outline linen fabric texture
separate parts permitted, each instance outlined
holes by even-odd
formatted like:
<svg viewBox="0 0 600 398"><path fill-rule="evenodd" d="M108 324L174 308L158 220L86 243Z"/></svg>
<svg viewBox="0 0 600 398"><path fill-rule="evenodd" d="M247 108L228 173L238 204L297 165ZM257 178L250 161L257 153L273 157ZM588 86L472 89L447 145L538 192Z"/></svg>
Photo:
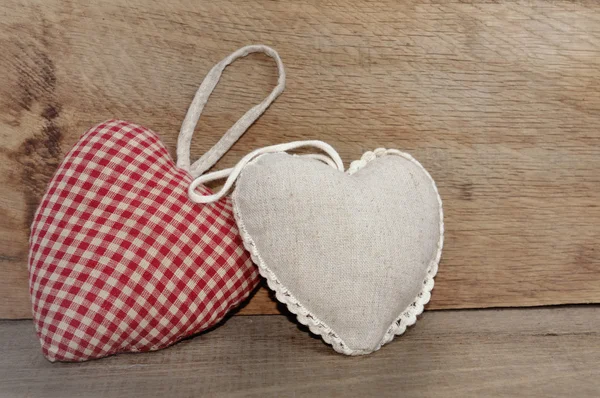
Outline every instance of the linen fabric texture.
<svg viewBox="0 0 600 398"><path fill-rule="evenodd" d="M442 247L443 227L441 201L434 182L422 166L409 155L393 150L380 150L368 153L345 174L316 160L282 153L261 155L246 166L239 177L233 195L235 215L246 246L277 296L314 332L319 334L339 352L352 355L366 354L376 350L406 329L407 323L413 323L429 298Z"/></svg>

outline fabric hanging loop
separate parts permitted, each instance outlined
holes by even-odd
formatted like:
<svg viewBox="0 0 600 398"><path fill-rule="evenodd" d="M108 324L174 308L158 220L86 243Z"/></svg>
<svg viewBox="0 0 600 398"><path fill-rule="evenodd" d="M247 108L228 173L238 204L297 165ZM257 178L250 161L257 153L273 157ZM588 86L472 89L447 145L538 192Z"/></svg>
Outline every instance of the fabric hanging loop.
<svg viewBox="0 0 600 398"><path fill-rule="evenodd" d="M326 156L322 154L315 154L299 155L313 158L325 163L341 172L345 171L341 158L335 149L330 145L322 141L314 140L297 141L260 148L251 152L245 156L232 168L217 171L199 176L191 183L188 189L188 196L193 202L205 204L214 202L225 196L230 190L243 169L249 162L261 155L269 153L285 152L303 147L313 147L325 152ZM196 192L198 185L228 177L224 185L217 193L210 195L203 195Z"/></svg>
<svg viewBox="0 0 600 398"><path fill-rule="evenodd" d="M234 52L215 65L208 73L198 89L183 121L177 142L177 166L189 172L194 178L200 176L214 165L264 112L277 97L283 92L285 85L285 71L279 54L273 49L264 45L249 45ZM250 109L231 127L217 143L198 160L190 165L190 145L195 128L206 103L217 84L225 68L237 59L247 56L252 53L264 53L275 60L279 74L277 85L269 95L260 103Z"/></svg>

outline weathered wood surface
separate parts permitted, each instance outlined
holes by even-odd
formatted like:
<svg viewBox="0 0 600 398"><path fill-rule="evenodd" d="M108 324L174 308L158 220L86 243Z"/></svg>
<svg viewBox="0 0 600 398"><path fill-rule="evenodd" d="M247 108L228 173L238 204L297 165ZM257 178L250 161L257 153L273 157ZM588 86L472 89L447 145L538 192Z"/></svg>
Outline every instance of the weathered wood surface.
<svg viewBox="0 0 600 398"><path fill-rule="evenodd" d="M225 397L300 396L347 397L396 396L411 397L597 397L600 390L600 307L572 307L568 308L523 309L426 312L420 321L403 336L373 354L363 357L345 357L336 353L319 339L313 338L283 316L234 317L219 328L156 353L144 354L126 354L80 364L50 363L42 357L31 321L0 321L0 396L13 397L162 397L196 396Z"/></svg>
<svg viewBox="0 0 600 398"><path fill-rule="evenodd" d="M218 166L229 166L252 148L298 139L323 139L337 148L347 163L373 147L391 147L409 151L423 163L437 181L445 207L447 233L446 244L431 308L522 306L600 301L600 123L600 4L593 1L465 1L457 2L265 1L112 1L4 0L0 9L0 192L0 317L29 317L26 281L27 237L32 216L48 182L62 158L83 131L106 118L123 118L157 130L174 156L177 132L190 100L207 70L230 51L249 43L266 43L278 49L287 67L288 83L285 93ZM252 56L230 67L207 107L193 144L193 157L200 156L248 108L262 98L275 85L275 68L267 57ZM275 304L261 291L246 309L246 313L274 312Z"/></svg>

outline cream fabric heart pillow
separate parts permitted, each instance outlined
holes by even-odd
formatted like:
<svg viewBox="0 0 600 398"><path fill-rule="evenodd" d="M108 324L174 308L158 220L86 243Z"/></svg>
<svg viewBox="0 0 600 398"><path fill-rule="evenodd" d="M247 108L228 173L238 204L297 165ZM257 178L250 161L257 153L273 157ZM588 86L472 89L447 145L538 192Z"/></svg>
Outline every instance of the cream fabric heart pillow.
<svg viewBox="0 0 600 398"><path fill-rule="evenodd" d="M352 355L366 354L377 350L414 323L429 299L442 249L443 229L441 200L433 180L423 167L409 155L394 150L369 152L345 174L316 160L292 156L284 153L263 155L246 166L239 177L233 196L234 212L246 247L279 300L287 305L312 332L319 334L339 352Z"/></svg>
<svg viewBox="0 0 600 398"><path fill-rule="evenodd" d="M414 324L429 299L443 244L443 216L441 200L433 180L424 168L411 156L396 150L379 149L366 153L345 172L338 155L326 143L321 145L332 157L325 163L311 158L279 153L259 154L309 145L314 146L315 142L301 142L265 148L248 155L235 168L201 177L192 184L189 192L193 200L208 201L218 199L219 193L212 198L194 193L195 185L229 174L229 178L221 193L226 192L237 178L237 185L233 194L234 214L246 248L278 299L288 307L314 333L318 334L338 352L350 355L361 355L375 351Z"/></svg>

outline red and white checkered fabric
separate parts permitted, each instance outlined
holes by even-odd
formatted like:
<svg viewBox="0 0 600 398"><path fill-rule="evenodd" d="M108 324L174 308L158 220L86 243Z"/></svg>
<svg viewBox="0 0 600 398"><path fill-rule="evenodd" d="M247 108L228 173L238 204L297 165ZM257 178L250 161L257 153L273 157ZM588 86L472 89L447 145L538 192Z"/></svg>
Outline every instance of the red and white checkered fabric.
<svg viewBox="0 0 600 398"><path fill-rule="evenodd" d="M245 299L258 283L258 273L241 243L229 198L210 205L196 205L188 199L187 188L192 179L188 172L177 168L160 140L152 131L127 122L110 120L89 130L68 154L53 178L35 216L30 239L29 272L34 319L44 354L50 360L78 361L101 357L120 352L157 350L215 325L227 312Z"/></svg>

